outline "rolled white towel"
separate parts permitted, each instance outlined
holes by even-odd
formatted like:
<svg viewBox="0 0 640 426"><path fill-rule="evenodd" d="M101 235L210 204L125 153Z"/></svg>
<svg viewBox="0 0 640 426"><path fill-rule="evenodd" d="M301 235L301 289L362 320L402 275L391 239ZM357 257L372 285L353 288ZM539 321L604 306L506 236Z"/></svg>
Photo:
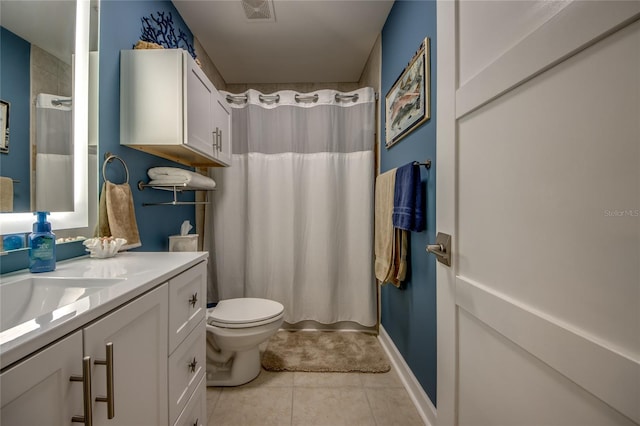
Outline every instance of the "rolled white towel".
<svg viewBox="0 0 640 426"><path fill-rule="evenodd" d="M168 185L175 184L179 185L186 184L191 187L203 189L216 189L216 184L214 180L210 178L191 171L179 168L167 167L155 167L149 169L147 173L151 180L149 184L157 184Z"/></svg>

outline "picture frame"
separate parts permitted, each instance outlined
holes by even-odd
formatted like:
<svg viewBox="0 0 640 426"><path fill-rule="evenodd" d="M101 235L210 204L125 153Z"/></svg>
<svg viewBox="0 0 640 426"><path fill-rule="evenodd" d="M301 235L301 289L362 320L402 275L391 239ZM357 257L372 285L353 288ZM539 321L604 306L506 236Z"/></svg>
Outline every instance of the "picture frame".
<svg viewBox="0 0 640 426"><path fill-rule="evenodd" d="M387 149L394 145L430 118L430 40L427 36L421 45L390 89L385 98L385 144Z"/></svg>
<svg viewBox="0 0 640 426"><path fill-rule="evenodd" d="M0 153L8 154L9 150L9 119L10 103L4 100L0 100Z"/></svg>

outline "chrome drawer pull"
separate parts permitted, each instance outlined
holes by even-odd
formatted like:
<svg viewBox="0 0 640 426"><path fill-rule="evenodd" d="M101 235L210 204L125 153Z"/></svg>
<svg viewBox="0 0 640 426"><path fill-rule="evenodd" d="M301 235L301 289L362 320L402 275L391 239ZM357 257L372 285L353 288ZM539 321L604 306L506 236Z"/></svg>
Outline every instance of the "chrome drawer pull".
<svg viewBox="0 0 640 426"><path fill-rule="evenodd" d="M198 303L197 293L198 292L194 293L188 301L189 304L193 307L195 308L197 301Z"/></svg>
<svg viewBox="0 0 640 426"><path fill-rule="evenodd" d="M107 403L108 419L113 419L115 415L114 389L113 368L113 342L106 343L106 360L95 360L95 365L106 365L106 378L107 396L97 396L95 401Z"/></svg>
<svg viewBox="0 0 640 426"><path fill-rule="evenodd" d="M87 426L92 426L92 408L91 385L91 357L86 355L83 359L83 372L82 376L71 376L69 380L73 382L78 381L83 382L83 395L84 415L81 416L77 415L72 416L71 422L78 423L83 423Z"/></svg>

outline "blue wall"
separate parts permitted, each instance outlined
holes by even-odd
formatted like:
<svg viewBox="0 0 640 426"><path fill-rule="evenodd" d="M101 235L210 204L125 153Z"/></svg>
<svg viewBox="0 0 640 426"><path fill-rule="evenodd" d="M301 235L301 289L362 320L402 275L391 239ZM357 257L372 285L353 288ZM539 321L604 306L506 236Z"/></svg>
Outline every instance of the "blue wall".
<svg viewBox="0 0 640 426"><path fill-rule="evenodd" d="M403 290L387 285L382 288L382 324L434 405L436 398L436 284L435 258L425 252L427 243L435 241L435 223L436 131L435 91L436 87L436 1L409 1L397 0L394 5L382 31L382 59L381 92L385 96L425 37L430 37L431 57L430 78L431 96L431 119L387 150L382 142L381 153L381 173L412 161L423 161L429 157L433 164L429 171L421 167L423 189L426 193L427 231L410 234L409 274ZM385 122L383 113L380 134L384 136Z"/></svg>
<svg viewBox="0 0 640 426"><path fill-rule="evenodd" d="M10 126L9 154L0 154L0 174L21 182L14 184L14 212L31 212L30 203L30 113L30 43L4 28L0 28L0 99L10 102L9 122Z"/></svg>
<svg viewBox="0 0 640 426"><path fill-rule="evenodd" d="M181 223L188 219L195 226L195 208L191 206L151 206L143 207L142 203L171 201L172 193L147 188L143 192L137 189L138 180L148 181L147 170L152 167L159 166L185 167L174 162L144 153L119 144L120 115L120 50L131 49L140 38L142 25L141 18L148 17L152 12L156 17L158 11L172 13L174 25L186 32L193 44L193 36L177 11L170 1L132 1L102 0L100 11L100 57L99 80L99 132L100 162L105 152L110 152L122 158L127 164L130 174L129 184L133 194L137 223L139 229L142 245L137 251L168 251L168 236L179 233ZM116 161L107 166L107 179L115 183L122 183L125 177L121 164ZM194 193L187 193L180 197L181 200L194 200Z"/></svg>

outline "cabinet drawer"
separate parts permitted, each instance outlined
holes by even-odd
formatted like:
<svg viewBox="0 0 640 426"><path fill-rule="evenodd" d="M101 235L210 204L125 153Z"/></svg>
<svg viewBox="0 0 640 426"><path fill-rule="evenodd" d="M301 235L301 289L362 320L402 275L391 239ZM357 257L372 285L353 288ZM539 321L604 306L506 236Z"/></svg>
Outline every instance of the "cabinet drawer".
<svg viewBox="0 0 640 426"><path fill-rule="evenodd" d="M207 426L206 387L206 379L204 376L200 381L195 391L189 400L185 408L173 426Z"/></svg>
<svg viewBox="0 0 640 426"><path fill-rule="evenodd" d="M206 310L206 262L203 262L177 276L169 281L169 353L170 355L205 316Z"/></svg>
<svg viewBox="0 0 640 426"><path fill-rule="evenodd" d="M187 338L174 352L169 358L169 408L170 420L169 424L173 423L181 412L200 381L205 376L206 368L206 352L205 321L203 318Z"/></svg>

